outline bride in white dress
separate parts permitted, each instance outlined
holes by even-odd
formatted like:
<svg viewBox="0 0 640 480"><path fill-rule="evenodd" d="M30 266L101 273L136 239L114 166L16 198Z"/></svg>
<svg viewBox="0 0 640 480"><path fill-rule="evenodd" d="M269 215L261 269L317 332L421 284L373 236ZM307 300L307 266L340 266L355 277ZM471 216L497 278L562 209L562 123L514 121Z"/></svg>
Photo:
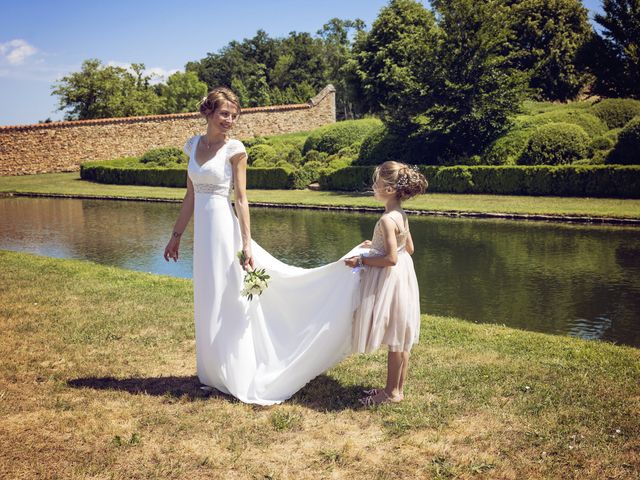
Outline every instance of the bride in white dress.
<svg viewBox="0 0 640 480"><path fill-rule="evenodd" d="M360 277L344 266L343 259L368 250L358 246L333 263L310 270L284 264L272 256L251 239L246 183L247 154L242 143L226 136L239 115L239 102L231 90L221 88L211 91L199 109L207 120L207 134L190 138L183 149L189 156L187 190L172 236L164 251L165 259L177 261L180 238L192 215L194 220L193 281L197 377L203 384L232 395L243 402L269 405L285 401L311 380L342 360L351 350L352 316ZM250 301L241 295L244 270L264 268L271 277L268 288ZM247 261L242 266L236 257L239 250L243 250ZM230 198L232 191L235 197L235 215Z"/></svg>

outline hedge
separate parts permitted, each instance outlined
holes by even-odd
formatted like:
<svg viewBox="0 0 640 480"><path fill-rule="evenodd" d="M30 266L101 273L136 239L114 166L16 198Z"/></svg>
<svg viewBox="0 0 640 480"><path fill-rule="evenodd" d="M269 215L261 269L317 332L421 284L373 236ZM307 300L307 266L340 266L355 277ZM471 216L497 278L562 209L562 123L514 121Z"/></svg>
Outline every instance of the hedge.
<svg viewBox="0 0 640 480"><path fill-rule="evenodd" d="M311 150L315 150L333 155L343 148L358 142L362 142L372 131L378 129L383 124L380 120L372 118L366 119L342 121L321 127L313 131L306 139L302 152L304 154Z"/></svg>
<svg viewBox="0 0 640 480"><path fill-rule="evenodd" d="M507 195L562 196L640 198L640 166L602 165L568 165L564 166L455 166L451 167L419 166L420 170L426 177L429 183L428 192L501 194ZM342 169L331 174L320 176L320 189L327 190L363 191L371 188L371 179L375 166L356 166Z"/></svg>
<svg viewBox="0 0 640 480"><path fill-rule="evenodd" d="M106 162L91 162L81 165L80 174L82 179L100 183L173 187L185 188L187 175L186 168L139 168L105 165ZM295 169L288 167L263 168L259 167L247 167L247 189L304 189L312 180L312 173L301 169Z"/></svg>
<svg viewBox="0 0 640 480"><path fill-rule="evenodd" d="M161 167L149 168L140 168L121 166L102 165L99 163L91 163L81 164L80 175L83 180L88 180L107 184L138 185L172 187L186 187L186 168L165 168Z"/></svg>

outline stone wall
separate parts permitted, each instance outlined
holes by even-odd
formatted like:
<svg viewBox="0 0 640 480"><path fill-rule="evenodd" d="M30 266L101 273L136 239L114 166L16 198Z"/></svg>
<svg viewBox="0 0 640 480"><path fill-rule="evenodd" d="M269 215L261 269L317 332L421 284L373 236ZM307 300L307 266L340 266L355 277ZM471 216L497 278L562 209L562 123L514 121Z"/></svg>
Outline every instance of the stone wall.
<svg viewBox="0 0 640 480"><path fill-rule="evenodd" d="M206 131L206 122L198 113L102 119L0 127L0 176L79 170L80 164L87 161L112 159L129 156L137 156L152 148L171 146L182 147L188 137ZM330 84L306 104L284 105L243 109L242 114L231 135L240 139L315 129L323 125L335 122L335 88Z"/></svg>

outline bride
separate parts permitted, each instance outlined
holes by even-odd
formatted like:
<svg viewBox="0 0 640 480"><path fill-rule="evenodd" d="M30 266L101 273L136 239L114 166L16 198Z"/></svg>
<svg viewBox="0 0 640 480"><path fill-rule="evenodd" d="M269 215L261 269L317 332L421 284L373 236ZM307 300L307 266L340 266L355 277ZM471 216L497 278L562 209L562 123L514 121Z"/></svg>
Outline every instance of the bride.
<svg viewBox="0 0 640 480"><path fill-rule="evenodd" d="M337 363L350 353L352 318L359 279L341 260L314 269L305 269L284 264L272 256L251 239L249 207L246 190L247 154L241 141L228 138L228 133L239 116L240 106L236 96L230 89L218 88L209 93L200 105L200 111L207 121L207 134L191 137L183 148L189 157L187 187L181 210L164 253L165 260L177 261L181 236L193 214L194 220L193 275L196 361L197 375L201 383L233 396L244 402L268 405L285 401L311 380ZM270 276L268 289L250 301L241 294L244 271L263 267ZM360 247L356 247L342 259L361 253ZM244 251L244 263L239 264L237 252ZM235 198L235 215L230 198L232 192Z"/></svg>

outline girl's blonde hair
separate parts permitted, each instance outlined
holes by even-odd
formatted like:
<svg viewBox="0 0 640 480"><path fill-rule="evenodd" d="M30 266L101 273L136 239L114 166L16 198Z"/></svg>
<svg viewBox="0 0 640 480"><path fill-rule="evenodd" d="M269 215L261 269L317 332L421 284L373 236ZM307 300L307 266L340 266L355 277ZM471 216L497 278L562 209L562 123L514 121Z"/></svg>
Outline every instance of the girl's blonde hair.
<svg viewBox="0 0 640 480"><path fill-rule="evenodd" d="M239 116L241 108L239 100L235 93L227 87L218 87L208 93L208 95L204 97L200 103L199 110L201 114L206 118L216 110L224 101L228 101L236 106Z"/></svg>
<svg viewBox="0 0 640 480"><path fill-rule="evenodd" d="M396 196L399 200L406 200L425 192L428 186L426 178L415 168L400 162L392 161L387 161L376 167L373 176L374 183L379 179L381 179L385 187L390 187L395 190Z"/></svg>

